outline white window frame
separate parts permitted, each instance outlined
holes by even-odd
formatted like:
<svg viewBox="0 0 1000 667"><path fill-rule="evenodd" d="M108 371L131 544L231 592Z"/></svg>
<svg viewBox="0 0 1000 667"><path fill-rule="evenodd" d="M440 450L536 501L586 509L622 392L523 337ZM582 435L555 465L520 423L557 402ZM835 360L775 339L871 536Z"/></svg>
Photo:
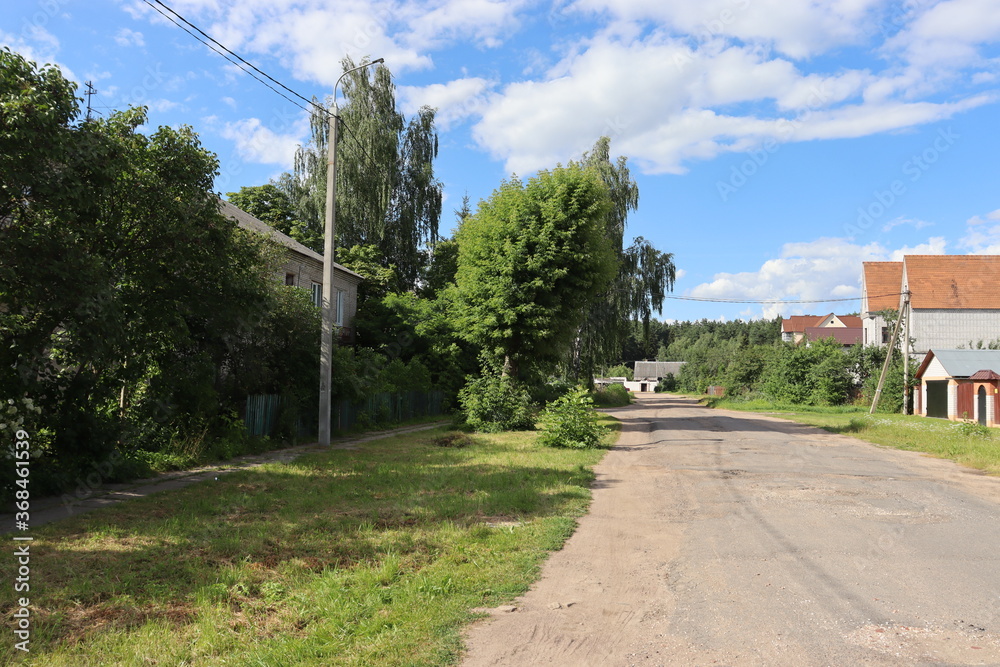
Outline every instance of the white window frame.
<svg viewBox="0 0 1000 667"><path fill-rule="evenodd" d="M344 290L337 289L336 294L336 300L335 323L336 326L344 326L344 310L346 294Z"/></svg>
<svg viewBox="0 0 1000 667"><path fill-rule="evenodd" d="M323 296L322 283L312 282L311 291L311 296L313 304L318 308L322 308L323 300Z"/></svg>

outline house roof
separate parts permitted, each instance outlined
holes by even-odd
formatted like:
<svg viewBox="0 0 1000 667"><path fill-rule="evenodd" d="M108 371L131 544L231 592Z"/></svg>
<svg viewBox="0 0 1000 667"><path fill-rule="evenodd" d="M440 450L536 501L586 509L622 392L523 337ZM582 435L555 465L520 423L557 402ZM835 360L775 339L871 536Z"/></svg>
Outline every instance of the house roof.
<svg viewBox="0 0 1000 667"><path fill-rule="evenodd" d="M926 354L915 375L918 379L922 376L931 362L935 357L950 377L961 378L968 378L977 373L984 370L1000 371L1000 350L932 349Z"/></svg>
<svg viewBox="0 0 1000 667"><path fill-rule="evenodd" d="M831 317L837 317L847 328L860 328L863 326L861 318L857 316L837 315L831 313L823 316L808 315L796 316L791 316L782 320L782 332L787 333L791 332L798 333L804 333L810 328L816 328L827 319ZM826 327L830 329L839 327Z"/></svg>
<svg viewBox="0 0 1000 667"><path fill-rule="evenodd" d="M980 370L975 373L968 378L971 380L989 380L991 381L1000 380L1000 374L997 373L991 370Z"/></svg>
<svg viewBox="0 0 1000 667"><path fill-rule="evenodd" d="M809 327L804 331L805 337L809 340L820 340L825 338L834 337L841 345L853 345L861 341L863 330L862 326L856 327Z"/></svg>
<svg viewBox="0 0 1000 667"><path fill-rule="evenodd" d="M904 259L906 284L911 294L911 307L915 309L1000 309L1000 292L997 288L997 278L1000 273L1000 255L906 255Z"/></svg>
<svg viewBox="0 0 1000 667"><path fill-rule="evenodd" d="M805 315L791 316L782 320L782 333L790 332L803 333L808 327L812 327L819 323L826 316Z"/></svg>
<svg viewBox="0 0 1000 667"><path fill-rule="evenodd" d="M863 274L864 294L866 302L863 306L867 312L876 312L882 310L899 308L903 269L903 262L863 262Z"/></svg>
<svg viewBox="0 0 1000 667"><path fill-rule="evenodd" d="M235 220L240 227L254 231L270 237L280 244L300 254L313 259L321 263L324 261L322 254L318 253L291 237L277 230L227 201L220 198L220 212L224 215ZM333 263L335 270L357 278L362 281L364 277L337 263Z"/></svg>
<svg viewBox="0 0 1000 667"><path fill-rule="evenodd" d="M668 374L678 375L681 368L686 362L680 361L669 362L663 361L635 361L633 377L637 380L642 379L663 378Z"/></svg>

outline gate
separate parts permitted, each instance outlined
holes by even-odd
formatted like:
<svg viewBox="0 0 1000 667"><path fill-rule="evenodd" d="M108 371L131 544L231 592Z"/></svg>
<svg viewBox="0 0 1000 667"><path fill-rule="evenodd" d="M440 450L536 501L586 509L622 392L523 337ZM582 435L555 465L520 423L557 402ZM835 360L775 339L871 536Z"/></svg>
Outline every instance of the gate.
<svg viewBox="0 0 1000 667"><path fill-rule="evenodd" d="M926 381L927 417L948 418L948 386L949 382L945 380Z"/></svg>

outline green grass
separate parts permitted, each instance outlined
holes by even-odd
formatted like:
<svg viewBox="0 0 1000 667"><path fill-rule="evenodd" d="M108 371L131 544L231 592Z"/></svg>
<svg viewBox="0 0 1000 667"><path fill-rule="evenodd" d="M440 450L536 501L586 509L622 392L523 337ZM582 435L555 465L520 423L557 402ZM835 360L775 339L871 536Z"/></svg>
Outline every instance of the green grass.
<svg viewBox="0 0 1000 667"><path fill-rule="evenodd" d="M443 665L456 663L461 651L460 629L476 616L475 608L502 605L528 589L548 553L561 547L589 505L592 468L606 452L539 447L534 431L485 436L440 428L368 443L358 450L337 450L304 456L289 464L269 464L182 489L128 502L34 530L31 557L32 644L30 654L19 653L8 640L0 649L0 662L39 665ZM0 560L0 577L13 581L15 558ZM3 609L10 628L14 610L8 598Z"/></svg>
<svg viewBox="0 0 1000 667"><path fill-rule="evenodd" d="M759 401L747 402L714 399L706 402L710 407L761 412L822 428L831 432L847 434L878 445L904 450L921 452L1000 476L1000 429L989 429L972 423L897 414L881 414L869 415L866 408L855 406L831 406L827 407L775 405Z"/></svg>

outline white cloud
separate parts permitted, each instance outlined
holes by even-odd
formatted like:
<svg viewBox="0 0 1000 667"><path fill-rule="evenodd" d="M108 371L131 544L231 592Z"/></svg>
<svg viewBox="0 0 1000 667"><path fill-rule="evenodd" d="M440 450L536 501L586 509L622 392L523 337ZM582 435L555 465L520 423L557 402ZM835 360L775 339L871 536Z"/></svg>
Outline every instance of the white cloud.
<svg viewBox="0 0 1000 667"><path fill-rule="evenodd" d="M888 221L882 228L882 232L888 232L895 228L903 226L912 226L914 229L919 230L933 225L933 223L917 219L912 219L901 216Z"/></svg>
<svg viewBox="0 0 1000 667"><path fill-rule="evenodd" d="M289 170L293 163L295 150L300 143L300 134L278 134L267 127L257 118L250 118L225 123L220 133L224 138L234 141L238 152L243 159L257 163L278 165Z"/></svg>
<svg viewBox="0 0 1000 667"><path fill-rule="evenodd" d="M477 77L470 77L451 81L445 84L434 84L422 87L401 86L398 90L402 111L408 115L412 115L422 106L429 106L438 110L435 120L442 130L447 130L450 126L467 118L481 113L485 103L484 96L496 83Z"/></svg>
<svg viewBox="0 0 1000 667"><path fill-rule="evenodd" d="M660 32L646 36L640 41L625 41L604 34L594 38L551 68L545 79L513 83L490 97L474 130L475 139L494 157L505 160L508 171L526 173L564 161L586 149L598 135L611 135L619 149L649 173L684 173L686 161L711 159L723 153L748 151L768 140L783 142L860 137L937 121L995 100L991 95L980 95L952 102L909 101L886 99L867 103L862 96L878 78L866 71L843 71L828 75L803 72L791 61L767 58L766 54L748 47L710 45L695 51L685 42Z"/></svg>
<svg viewBox="0 0 1000 667"><path fill-rule="evenodd" d="M114 39L117 44L125 47L132 46L145 47L145 41L142 33L126 28L121 28L116 34Z"/></svg>
<svg viewBox="0 0 1000 667"><path fill-rule="evenodd" d="M947 245L943 237L935 237L920 245L890 250L878 243L860 245L843 238L823 238L808 242L787 243L783 245L779 258L766 261L757 271L716 274L711 281L696 286L688 292L689 296L705 298L743 300L804 300L819 302L804 304L773 303L756 306L766 318L833 310L848 312L857 309L857 302L825 303L825 299L859 298L862 261L899 261L904 254L944 254Z"/></svg>
<svg viewBox="0 0 1000 667"><path fill-rule="evenodd" d="M982 216L974 216L967 221L965 234L958 245L972 254L1000 254L1000 208Z"/></svg>
<svg viewBox="0 0 1000 667"><path fill-rule="evenodd" d="M820 3L797 0L702 0L696 3L683 0L579 0L573 5L577 10L598 12L625 21L650 21L668 26L673 31L692 36L703 42L718 38L732 38L746 43L755 42L764 43L787 55L797 58L805 58L822 53L837 46L858 43L864 33L864 25L871 20L872 12L883 0L836 0Z"/></svg>

